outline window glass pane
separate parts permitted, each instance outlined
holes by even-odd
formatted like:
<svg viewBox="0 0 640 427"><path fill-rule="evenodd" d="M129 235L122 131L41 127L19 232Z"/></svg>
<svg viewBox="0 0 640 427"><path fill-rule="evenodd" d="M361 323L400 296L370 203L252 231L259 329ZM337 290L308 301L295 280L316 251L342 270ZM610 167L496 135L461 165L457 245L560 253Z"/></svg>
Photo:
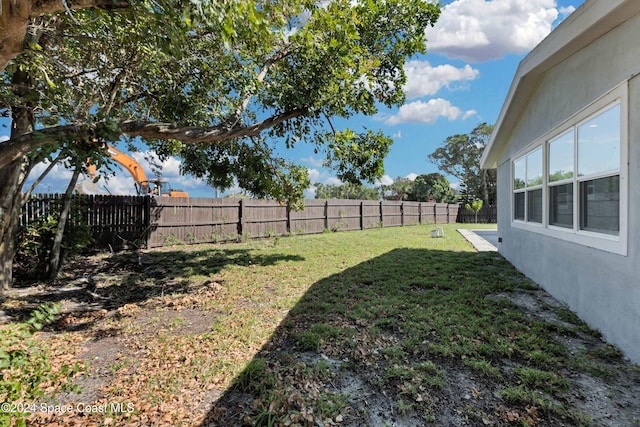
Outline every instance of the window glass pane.
<svg viewBox="0 0 640 427"><path fill-rule="evenodd" d="M573 228L573 183L566 184L554 186L549 188L550 191L549 224L562 227Z"/></svg>
<svg viewBox="0 0 640 427"><path fill-rule="evenodd" d="M592 231L618 235L619 231L619 223L620 219L619 210L619 175L609 177L585 181L580 183L580 204L581 208L580 219L580 229Z"/></svg>
<svg viewBox="0 0 640 427"><path fill-rule="evenodd" d="M574 177L573 176L574 164L574 132L573 130L553 140L549 144L549 167L548 171L549 175L549 182L553 182Z"/></svg>
<svg viewBox="0 0 640 427"><path fill-rule="evenodd" d="M540 148L527 155L526 160L527 167L526 168L527 186L533 186L542 184L543 167L542 156L542 148Z"/></svg>
<svg viewBox="0 0 640 427"><path fill-rule="evenodd" d="M521 189L525 187L526 173L526 159L524 158L514 162L514 189Z"/></svg>
<svg viewBox="0 0 640 427"><path fill-rule="evenodd" d="M514 193L514 219L519 220L525 220L525 192Z"/></svg>
<svg viewBox="0 0 640 427"><path fill-rule="evenodd" d="M528 191L527 194L527 211L528 221L531 222L542 223L542 189L536 189L538 190Z"/></svg>
<svg viewBox="0 0 640 427"><path fill-rule="evenodd" d="M578 127L578 166L579 176L583 176L604 171L618 169L620 166L620 105L618 104Z"/></svg>

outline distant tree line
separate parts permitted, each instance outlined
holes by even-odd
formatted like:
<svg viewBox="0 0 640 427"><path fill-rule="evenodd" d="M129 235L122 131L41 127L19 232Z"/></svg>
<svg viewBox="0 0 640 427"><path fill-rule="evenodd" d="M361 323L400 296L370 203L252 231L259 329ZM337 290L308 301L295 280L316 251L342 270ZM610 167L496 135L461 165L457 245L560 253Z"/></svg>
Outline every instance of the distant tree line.
<svg viewBox="0 0 640 427"><path fill-rule="evenodd" d="M440 203L456 203L456 193L451 189L451 185L446 177L439 173L417 175L415 180L399 177L391 184L378 187L369 187L364 185L344 184L338 185L316 184L316 199L347 199L370 200L413 201L434 201Z"/></svg>

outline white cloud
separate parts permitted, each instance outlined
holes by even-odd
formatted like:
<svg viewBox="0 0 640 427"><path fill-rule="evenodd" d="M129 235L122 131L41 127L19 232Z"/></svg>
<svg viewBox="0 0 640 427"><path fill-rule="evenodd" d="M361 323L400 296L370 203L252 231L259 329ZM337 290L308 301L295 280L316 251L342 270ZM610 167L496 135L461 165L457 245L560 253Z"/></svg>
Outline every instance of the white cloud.
<svg viewBox="0 0 640 427"><path fill-rule="evenodd" d="M405 178L410 180L411 181L415 181L416 177L417 179L418 174L414 173L409 173L409 174L405 176Z"/></svg>
<svg viewBox="0 0 640 427"><path fill-rule="evenodd" d="M136 189L135 182L131 176L127 173L116 172L116 175L102 176L101 175L97 183L99 194L134 195L137 194Z"/></svg>
<svg viewBox="0 0 640 427"><path fill-rule="evenodd" d="M462 118L464 120L465 120L476 115L477 115L477 111L473 109L465 112Z"/></svg>
<svg viewBox="0 0 640 427"><path fill-rule="evenodd" d="M473 110L468 111L463 113L459 108L453 105L448 100L437 98L425 102L421 101L417 101L401 106L397 114L391 116L385 119L385 123L389 125L395 125L401 123L419 123L432 124L436 122L440 117L444 117L450 120L454 120L461 116L465 117L469 115Z"/></svg>
<svg viewBox="0 0 640 427"><path fill-rule="evenodd" d="M59 163L57 163L48 174L47 177L57 180L69 182L73 174L72 171L65 168ZM44 172L49 165L49 161L44 161L34 166L30 174L30 178L36 179L38 177Z"/></svg>
<svg viewBox="0 0 640 427"><path fill-rule="evenodd" d="M308 163L313 166L316 167L322 167L323 165L323 161L322 159L318 159L312 156L305 158L301 158L302 161Z"/></svg>
<svg viewBox="0 0 640 427"><path fill-rule="evenodd" d="M401 130L397 130L399 131L395 133L391 136L395 139L400 139L402 138L402 134Z"/></svg>
<svg viewBox="0 0 640 427"><path fill-rule="evenodd" d="M418 61L414 60L408 62L405 66L405 70L407 77L407 81L404 90L408 98L411 99L429 95L434 95L440 91L443 87L450 88L452 82L475 80L479 75L479 71L473 68L468 64L461 68L447 64L434 67L427 61Z"/></svg>
<svg viewBox="0 0 640 427"><path fill-rule="evenodd" d="M374 186L378 187L382 185L389 185L393 184L394 181L395 180L388 175L385 175L380 179L375 181Z"/></svg>
<svg viewBox="0 0 640 427"><path fill-rule="evenodd" d="M316 197L317 190L315 186L312 186L304 190L304 195L305 199L315 199Z"/></svg>
<svg viewBox="0 0 640 427"><path fill-rule="evenodd" d="M325 184L330 185L341 185L343 184L341 180L336 177L331 177L325 180Z"/></svg>
<svg viewBox="0 0 640 427"><path fill-rule="evenodd" d="M149 151L144 152L135 152L128 154L141 165L148 178L153 176L151 162L160 166L160 171L162 178L170 179L172 177L177 177L181 176L180 171L180 167L181 163L180 160L174 157L170 157L160 163L159 158L156 153Z"/></svg>
<svg viewBox="0 0 640 427"><path fill-rule="evenodd" d="M11 138L7 135L0 135L0 142L4 142L9 140Z"/></svg>
<svg viewBox="0 0 640 427"><path fill-rule="evenodd" d="M575 11L577 9L573 6L568 6L566 7L560 7L559 12L561 16L563 18L569 15Z"/></svg>
<svg viewBox="0 0 640 427"><path fill-rule="evenodd" d="M308 169L308 173L309 179L311 183L315 183L319 181L320 177L320 171L319 171L316 169Z"/></svg>
<svg viewBox="0 0 640 427"><path fill-rule="evenodd" d="M450 58L456 58L471 62L481 62L500 58L510 53L524 53L536 46L541 40L549 34L560 13L568 12L569 8L563 8L560 12L556 7L556 0L456 0L442 8L442 12L435 27L426 29L427 45L429 51L443 54Z"/></svg>

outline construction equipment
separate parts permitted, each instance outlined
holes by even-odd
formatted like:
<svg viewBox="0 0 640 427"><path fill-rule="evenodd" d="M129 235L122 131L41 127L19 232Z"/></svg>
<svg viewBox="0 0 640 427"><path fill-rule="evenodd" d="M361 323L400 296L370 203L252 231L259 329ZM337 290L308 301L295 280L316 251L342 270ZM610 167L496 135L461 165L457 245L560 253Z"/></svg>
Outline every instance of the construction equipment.
<svg viewBox="0 0 640 427"><path fill-rule="evenodd" d="M107 151L111 159L115 161L125 168L132 176L135 182L136 190L139 195L150 195L166 197L190 197L186 191L172 189L169 183L166 179L147 179L147 178L140 164L132 158L126 154L107 144ZM92 181L96 179L97 173L95 164L89 163L87 169ZM79 192L83 193L83 186L77 187Z"/></svg>

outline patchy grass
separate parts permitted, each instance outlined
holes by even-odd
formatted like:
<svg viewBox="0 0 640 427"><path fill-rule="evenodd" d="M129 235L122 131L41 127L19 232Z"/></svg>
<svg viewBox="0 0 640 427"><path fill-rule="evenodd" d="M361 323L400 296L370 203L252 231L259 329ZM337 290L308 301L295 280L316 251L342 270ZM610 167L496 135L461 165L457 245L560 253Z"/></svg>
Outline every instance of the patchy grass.
<svg viewBox="0 0 640 427"><path fill-rule="evenodd" d="M30 424L66 423L125 425L424 425L586 425L593 421L583 395L591 392L584 384L598 384L606 389L627 380L632 396L639 396L639 372L626 365L615 347L604 346L572 312L562 308L555 313L564 323L536 320L505 295L520 293L535 295L541 291L496 253L478 253L454 230L461 225L446 225L444 238L431 238L432 225L259 240L244 244L183 246L145 252L142 265L126 255L93 257L70 269L59 285L73 286L81 275L91 271L104 311L66 315L49 334L71 334L81 343L68 351L70 356L92 363L82 394L65 396L68 402L105 403L124 402L136 409L131 412L47 414L31 415ZM66 307L92 302L82 290L63 294L48 289L34 295L8 300L14 316L43 300L59 299ZM614 406L612 421L628 425L637 414L638 398L630 398L626 411ZM580 342L579 355L565 344L568 339Z"/></svg>

